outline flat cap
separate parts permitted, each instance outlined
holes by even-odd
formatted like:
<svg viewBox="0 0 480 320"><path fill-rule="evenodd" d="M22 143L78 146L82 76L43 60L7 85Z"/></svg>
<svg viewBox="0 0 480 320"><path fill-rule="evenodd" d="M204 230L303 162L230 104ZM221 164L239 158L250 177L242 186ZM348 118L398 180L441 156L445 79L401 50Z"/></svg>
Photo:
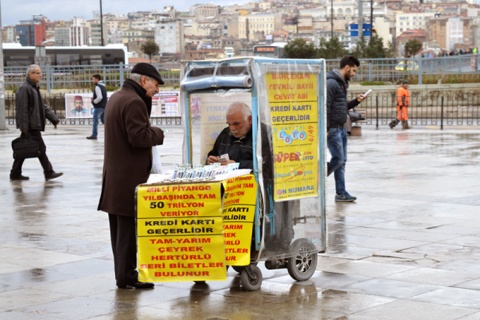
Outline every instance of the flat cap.
<svg viewBox="0 0 480 320"><path fill-rule="evenodd" d="M157 80L157 81L159 85L163 85L164 83L158 71L155 67L150 64L146 63L138 63L132 68L132 73L134 73L150 77Z"/></svg>

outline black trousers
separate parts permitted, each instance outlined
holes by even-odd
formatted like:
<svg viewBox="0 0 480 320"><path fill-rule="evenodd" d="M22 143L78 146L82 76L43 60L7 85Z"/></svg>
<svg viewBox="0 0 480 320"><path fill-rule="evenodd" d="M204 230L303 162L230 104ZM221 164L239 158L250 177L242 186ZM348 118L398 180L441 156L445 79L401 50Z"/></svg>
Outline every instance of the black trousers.
<svg viewBox="0 0 480 320"><path fill-rule="evenodd" d="M137 261L136 235L135 224L135 218L113 214L109 214L110 233L112 249L114 260L115 277L117 286L123 286L134 283L138 281L138 273L136 269Z"/></svg>
<svg viewBox="0 0 480 320"><path fill-rule="evenodd" d="M45 174L48 174L53 172L52 164L50 162L46 154L46 146L43 140L40 130L29 130L30 136L37 141L40 145L40 150L41 154L38 158ZM22 167L25 159L15 159L12 166L11 172L11 176L17 176L21 175L22 171Z"/></svg>

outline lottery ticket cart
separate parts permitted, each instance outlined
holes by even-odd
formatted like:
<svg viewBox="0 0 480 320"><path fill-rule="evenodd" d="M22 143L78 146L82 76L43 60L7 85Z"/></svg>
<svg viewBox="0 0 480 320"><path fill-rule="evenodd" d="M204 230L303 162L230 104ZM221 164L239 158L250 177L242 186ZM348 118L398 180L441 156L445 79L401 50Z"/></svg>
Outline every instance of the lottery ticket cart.
<svg viewBox="0 0 480 320"><path fill-rule="evenodd" d="M204 274L186 271L181 273L187 277L175 277L177 281L205 281L226 279L225 267L214 272L214 266L224 266L219 261L239 272L243 289L256 291L261 287L263 276L258 264L263 261L267 269L286 268L291 277L298 281L308 280L315 272L318 253L326 250L325 194L326 112L325 61L321 59L278 59L244 57L213 61L187 61L182 68L181 95L182 115L185 126L183 164L194 167L205 165L207 153L211 150L218 134L226 127L225 112L230 103L241 101L252 107L253 167L252 173L220 181L191 181L186 186L202 185L209 186L209 199L200 191L193 191L193 202L201 198L207 207L213 208L202 223L210 222L214 227L209 235L203 234L201 227L195 241L208 241L210 255L215 257L214 262L202 263L198 260L188 263L184 267L210 267ZM152 262L140 263L139 274L144 281L155 281L159 278L144 276L151 266L157 265L157 273L165 276L159 281L172 281L168 276L180 273L158 271L165 267L183 265L179 262ZM178 185L158 185L154 197L162 198L162 194L176 196L181 193ZM199 260L208 248L204 246L189 246L203 251L197 252ZM150 184L138 196L148 198L147 188L153 190ZM190 223L183 218L177 218L177 225ZM149 233L153 228L148 227L138 232ZM175 223L164 218L160 224ZM170 239L171 250L188 250L175 248ZM182 197L188 197L192 192L186 191ZM156 250L165 250L158 246Z"/></svg>

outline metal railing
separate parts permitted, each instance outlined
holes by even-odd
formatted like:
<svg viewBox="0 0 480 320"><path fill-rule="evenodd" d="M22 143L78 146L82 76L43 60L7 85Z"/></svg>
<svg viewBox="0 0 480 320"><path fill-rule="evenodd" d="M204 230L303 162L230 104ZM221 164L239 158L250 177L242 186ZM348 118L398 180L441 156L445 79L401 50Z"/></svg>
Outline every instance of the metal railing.
<svg viewBox="0 0 480 320"><path fill-rule="evenodd" d="M395 58L373 59L360 59L361 65L353 82L379 82L395 84L406 78L413 84L435 84L445 82L447 79L456 83L480 82L479 55L468 55L462 55L428 58L419 58L403 59ZM132 66L117 64L114 65L53 66L47 65L43 68L43 78L40 86L49 92L53 89L75 89L90 88L92 75L97 73L102 75L107 88L119 88L130 73ZM161 64L152 64L159 70L167 86L178 87L180 82L180 70L181 66L179 63L166 68ZM25 67L9 67L4 67L6 89L16 89L25 79ZM328 71L339 67L340 59L330 59L325 61Z"/></svg>
<svg viewBox="0 0 480 320"><path fill-rule="evenodd" d="M430 90L423 89L411 90L411 105L409 109L410 122L414 125L429 126L440 126L441 130L445 126L480 126L480 87L477 91L468 89ZM356 108L366 119L360 123L363 125L385 126L397 116L396 105L396 87L389 90L379 91L375 90L370 94L369 98ZM47 104L62 120L62 124L70 124L74 125L91 124L92 119L73 119L65 117L65 93L47 93L44 97ZM15 94L7 93L5 97L5 112L7 123L11 125L15 124ZM160 125L181 125L181 117L152 118L152 123ZM349 94L352 98L364 91L350 90Z"/></svg>
<svg viewBox="0 0 480 320"><path fill-rule="evenodd" d="M455 76L459 83L465 83L473 76L480 76L478 61L479 55L460 55L435 58L395 59L363 59L354 81L376 81L394 84L406 78L413 84L421 83L428 78L436 84L441 82L446 76ZM427 125L454 125L458 126L467 125L475 126L480 125L480 91L474 85L469 89L463 88L439 89L434 86L424 86L418 89L412 89L411 106L409 112L412 124ZM90 123L92 119L65 119L65 93L88 92L92 90L91 77L97 73L102 75L108 90L113 91L119 89L131 71L131 66L120 65L56 66L45 66L43 70L42 89L46 90L45 98L47 103L66 124L79 124ZM370 96L360 107L365 113L366 119L363 123L367 125L385 126L396 114L395 100L396 88L392 86L386 86L381 90L374 90ZM15 96L12 92L25 80L26 67L4 67L6 89L14 89L5 93L5 114L8 124L15 124ZM162 65L155 65L160 71L167 86L178 88L180 81L180 65L176 68L171 66L171 69L162 68ZM152 120L155 124L181 124L181 118L156 119ZM327 71L338 67L340 60L327 60ZM410 68L406 70L395 70L401 61ZM353 96L359 93L349 89L349 94Z"/></svg>
<svg viewBox="0 0 480 320"><path fill-rule="evenodd" d="M408 110L409 118L409 122L414 125L429 126L439 126L441 130L446 126L480 126L480 90L467 90L451 89L449 90L411 90L411 95L410 106ZM370 94L369 98L355 109L367 118L360 123L367 125L374 125L378 128L386 125L397 116L396 103L396 89L389 92L379 92ZM362 92L351 92L352 98Z"/></svg>
<svg viewBox="0 0 480 320"><path fill-rule="evenodd" d="M79 90L92 87L92 76L95 74L100 74L105 84L111 91L121 87L125 79L127 79L133 67L120 64L114 65L92 65L70 66L53 66L47 65L42 68L43 77L40 86L48 92L54 89L62 89ZM4 67L5 85L7 90L13 90L19 86L25 81L26 71L26 67L13 67ZM179 85L180 71L180 65L178 68L166 69L159 65L154 65L159 71L166 85L175 87Z"/></svg>
<svg viewBox="0 0 480 320"><path fill-rule="evenodd" d="M419 58L421 57L406 59L395 58L373 59L360 59L360 66L353 81L356 82L379 82L395 84L399 83L402 79L408 79L410 83L419 84L435 84L442 83L446 81L459 83L480 82L479 55L470 55L460 55L429 58ZM329 71L339 67L340 59L326 60L327 70Z"/></svg>

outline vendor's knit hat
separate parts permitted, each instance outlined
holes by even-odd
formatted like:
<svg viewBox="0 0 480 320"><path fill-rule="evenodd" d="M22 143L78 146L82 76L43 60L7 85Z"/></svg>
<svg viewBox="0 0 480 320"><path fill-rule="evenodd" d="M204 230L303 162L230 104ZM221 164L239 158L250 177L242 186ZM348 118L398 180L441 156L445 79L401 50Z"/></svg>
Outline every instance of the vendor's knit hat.
<svg viewBox="0 0 480 320"><path fill-rule="evenodd" d="M146 63L137 63L132 70L132 73L134 73L150 77L156 79L159 85L163 85L164 83L158 71L155 67L150 64Z"/></svg>

